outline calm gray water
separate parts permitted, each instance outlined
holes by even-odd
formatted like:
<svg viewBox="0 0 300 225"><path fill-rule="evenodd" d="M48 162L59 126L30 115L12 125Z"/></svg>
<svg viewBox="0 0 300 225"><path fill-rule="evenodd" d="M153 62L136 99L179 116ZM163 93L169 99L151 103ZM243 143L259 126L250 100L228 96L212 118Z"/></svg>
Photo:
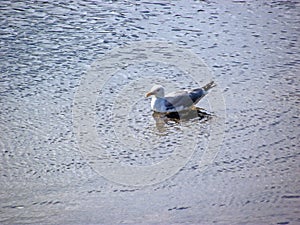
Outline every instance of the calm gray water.
<svg viewBox="0 0 300 225"><path fill-rule="evenodd" d="M300 224L299 135L299 102L300 48L298 39L300 32L300 5L298 1L179 1L174 2L158 1L77 1L70 4L60 1L49 3L42 1L1 1L0 26L0 116L0 224L78 224L97 223L168 224L172 223L229 224ZM149 108L151 100L140 97L153 85L149 82L134 89L138 97L132 104L128 118L119 118L109 110L130 76L133 81L139 77L150 77L155 75L157 79L167 79L179 88L196 87L194 81L182 77L181 71L174 67L151 62L131 66L117 73L125 79L112 78L97 97L95 125L100 138L107 134L104 147L98 145L114 158L128 165L143 166L157 163L171 156L182 137L183 130L187 130L192 143L196 139L199 144L188 163L170 178L156 184L137 187L119 184L104 178L93 168L93 163L81 150L74 130L73 110L75 94L92 63L117 46L144 40L168 41L192 51L202 58L213 73L213 77L225 101L226 115L224 139L213 162L204 170L200 170L198 163L210 139L210 129L221 115L215 114L212 119L203 120L195 119L178 124L171 121L167 123L155 121ZM128 147L128 143L116 144L113 134L122 139L122 133L112 127L115 121L127 121L129 129L141 140L154 147L150 150L144 145L137 151ZM198 106L210 111L209 103L204 99Z"/></svg>

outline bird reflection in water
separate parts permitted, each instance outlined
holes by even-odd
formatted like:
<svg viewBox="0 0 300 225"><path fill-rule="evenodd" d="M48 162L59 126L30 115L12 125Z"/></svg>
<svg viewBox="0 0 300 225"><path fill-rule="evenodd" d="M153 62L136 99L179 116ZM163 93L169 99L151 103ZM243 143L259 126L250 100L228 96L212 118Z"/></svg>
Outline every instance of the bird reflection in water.
<svg viewBox="0 0 300 225"><path fill-rule="evenodd" d="M209 113L202 108L197 107L193 107L193 108L186 110L185 110L178 112L171 112L165 113L155 112L154 111L152 115L156 123L156 127L160 132L164 132L166 129L165 125L180 124L178 123L183 122L191 120L206 121L210 119L213 115Z"/></svg>

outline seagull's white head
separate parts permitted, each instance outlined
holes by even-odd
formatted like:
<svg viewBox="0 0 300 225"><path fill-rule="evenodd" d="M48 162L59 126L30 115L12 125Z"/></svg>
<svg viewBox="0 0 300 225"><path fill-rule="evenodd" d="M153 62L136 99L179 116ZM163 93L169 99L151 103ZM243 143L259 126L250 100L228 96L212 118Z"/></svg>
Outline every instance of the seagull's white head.
<svg viewBox="0 0 300 225"><path fill-rule="evenodd" d="M146 93L146 97L148 97L152 95L156 96L154 97L163 98L164 96L164 88L160 85L156 85L152 87L150 91L151 92Z"/></svg>

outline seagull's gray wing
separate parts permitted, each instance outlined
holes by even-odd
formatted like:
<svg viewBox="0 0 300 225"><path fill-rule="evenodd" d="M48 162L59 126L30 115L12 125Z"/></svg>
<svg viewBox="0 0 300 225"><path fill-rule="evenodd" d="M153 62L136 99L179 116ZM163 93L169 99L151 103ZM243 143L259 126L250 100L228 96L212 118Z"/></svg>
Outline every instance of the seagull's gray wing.
<svg viewBox="0 0 300 225"><path fill-rule="evenodd" d="M188 91L184 91L169 93L171 94L166 95L165 99L165 103L167 110L171 110L175 109L180 110L186 109L199 102L202 97L205 96L206 92L201 88L197 88L199 89L195 89Z"/></svg>
<svg viewBox="0 0 300 225"><path fill-rule="evenodd" d="M184 91L174 92L167 95L166 94L165 101L165 105L167 110L181 110L186 109L196 104L207 94L210 89L216 86L216 85L213 80L211 82L207 84L201 88L193 89L188 91Z"/></svg>

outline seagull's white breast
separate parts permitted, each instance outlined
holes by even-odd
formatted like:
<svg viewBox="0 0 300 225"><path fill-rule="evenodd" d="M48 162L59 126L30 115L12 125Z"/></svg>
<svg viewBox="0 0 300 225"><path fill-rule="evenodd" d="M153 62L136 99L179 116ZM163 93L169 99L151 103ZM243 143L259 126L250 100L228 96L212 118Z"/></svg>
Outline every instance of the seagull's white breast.
<svg viewBox="0 0 300 225"><path fill-rule="evenodd" d="M162 98L157 98L156 96L152 96L151 104L151 108L153 111L160 112L166 112L165 100Z"/></svg>

